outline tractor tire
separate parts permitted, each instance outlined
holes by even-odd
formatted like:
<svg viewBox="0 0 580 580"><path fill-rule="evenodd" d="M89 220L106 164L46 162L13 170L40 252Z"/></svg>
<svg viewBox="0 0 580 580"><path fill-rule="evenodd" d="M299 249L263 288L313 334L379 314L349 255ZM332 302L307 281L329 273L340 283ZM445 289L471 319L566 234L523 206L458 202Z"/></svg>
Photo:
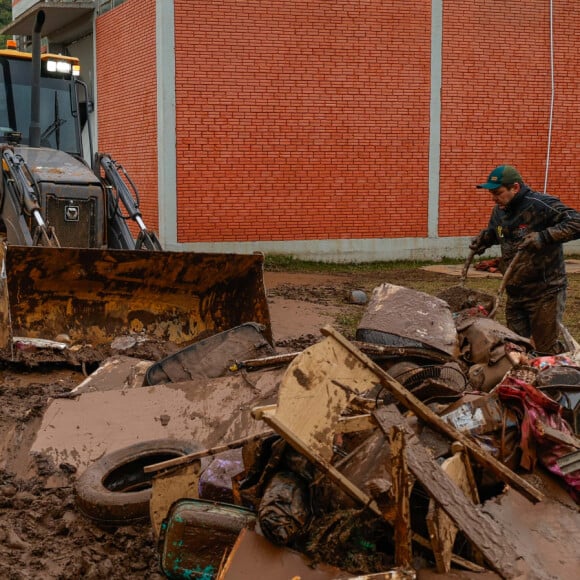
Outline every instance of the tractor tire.
<svg viewBox="0 0 580 580"><path fill-rule="evenodd" d="M76 506L83 515L97 523L106 526L120 526L148 520L153 474L147 474L143 472L144 467L189 454L200 448L191 442L174 439L161 439L143 442L120 449L105 455L88 467L77 480L74 487Z"/></svg>

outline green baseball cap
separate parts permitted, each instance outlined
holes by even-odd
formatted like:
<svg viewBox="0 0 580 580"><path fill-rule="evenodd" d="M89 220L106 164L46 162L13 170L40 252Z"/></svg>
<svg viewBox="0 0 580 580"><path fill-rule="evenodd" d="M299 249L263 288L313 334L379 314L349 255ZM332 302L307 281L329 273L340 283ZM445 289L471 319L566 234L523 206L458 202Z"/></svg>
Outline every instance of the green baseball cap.
<svg viewBox="0 0 580 580"><path fill-rule="evenodd" d="M523 183L523 180L520 174L515 167L508 165L500 165L491 171L488 177L487 182L477 185L476 188L482 188L490 190L496 189L503 185L510 185L516 182Z"/></svg>

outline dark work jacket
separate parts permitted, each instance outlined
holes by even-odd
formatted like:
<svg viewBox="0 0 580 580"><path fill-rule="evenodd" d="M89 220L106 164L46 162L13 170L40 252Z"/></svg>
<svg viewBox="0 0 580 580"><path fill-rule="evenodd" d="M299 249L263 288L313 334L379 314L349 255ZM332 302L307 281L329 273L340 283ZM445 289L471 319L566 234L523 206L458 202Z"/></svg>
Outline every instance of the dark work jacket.
<svg viewBox="0 0 580 580"><path fill-rule="evenodd" d="M515 299L533 298L546 293L556 292L566 287L567 281L562 243L580 238L580 213L566 206L556 197L533 191L524 184L521 189L503 210L496 205L492 212L488 227L481 232L483 244L487 247L500 243L501 251L500 271L505 272L524 237L533 232L539 232L543 244L540 250L524 250L506 283L506 292L509 297Z"/></svg>

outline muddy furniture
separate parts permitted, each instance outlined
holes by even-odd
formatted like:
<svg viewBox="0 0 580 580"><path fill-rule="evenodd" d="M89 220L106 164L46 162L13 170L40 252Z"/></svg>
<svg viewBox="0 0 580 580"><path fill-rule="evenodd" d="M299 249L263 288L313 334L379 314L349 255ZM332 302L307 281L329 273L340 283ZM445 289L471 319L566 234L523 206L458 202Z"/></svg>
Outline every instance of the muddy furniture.
<svg viewBox="0 0 580 580"><path fill-rule="evenodd" d="M357 340L373 344L405 347L428 348L453 357L458 354L458 339L454 320L449 306L445 301L425 293L393 284L384 283L374 289L370 300L356 331Z"/></svg>
<svg viewBox="0 0 580 580"><path fill-rule="evenodd" d="M441 468L406 425L406 420L394 405L377 408L369 414L345 418L341 415L350 403L379 384L388 390L398 402L451 440L460 442L472 459L533 501L540 501L543 497L536 489L496 460L470 439L443 421L402 386L331 327L325 327L322 331L326 339L302 352L288 367L281 381L277 406L254 409L254 416L264 421L285 439L292 447L305 456L340 489L361 506L366 506L370 513L389 521L395 529L395 563L400 566L409 565L412 552L411 540L431 549L443 569L450 557L448 548L442 549L440 539L432 543L412 531L409 515L408 500L410 484L407 469L419 481L435 503L463 533L492 569L506 579L518 576L525 566L519 559L509 540L498 525L481 510ZM351 430L374 429L378 427L386 436L392 455L391 490L386 489L374 497L349 480L330 462L335 434ZM472 569L482 568L453 555L453 561ZM438 526L437 520L432 517L432 526Z"/></svg>

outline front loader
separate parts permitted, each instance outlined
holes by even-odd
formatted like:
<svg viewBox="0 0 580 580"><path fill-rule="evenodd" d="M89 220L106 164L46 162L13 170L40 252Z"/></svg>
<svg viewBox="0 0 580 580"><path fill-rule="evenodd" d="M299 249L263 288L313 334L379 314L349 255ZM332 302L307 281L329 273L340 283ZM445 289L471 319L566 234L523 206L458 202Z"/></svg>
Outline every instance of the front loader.
<svg viewBox="0 0 580 580"><path fill-rule="evenodd" d="M107 153L93 153L89 131L91 163L84 160L81 134L90 106L78 96L89 92L78 78L80 67L76 58L40 53L40 35L45 14L39 10L32 35L32 54L11 48L0 50L0 157L3 171L0 186L0 255L0 358L17 359L14 344L41 339L54 341L65 336L72 345L108 346L115 337L133 333L184 346L204 337L251 321L264 325L267 338L272 339L263 279L263 255L252 255L164 251L155 233L147 228L140 211L138 190L124 168ZM129 223L139 232L134 238Z"/></svg>

